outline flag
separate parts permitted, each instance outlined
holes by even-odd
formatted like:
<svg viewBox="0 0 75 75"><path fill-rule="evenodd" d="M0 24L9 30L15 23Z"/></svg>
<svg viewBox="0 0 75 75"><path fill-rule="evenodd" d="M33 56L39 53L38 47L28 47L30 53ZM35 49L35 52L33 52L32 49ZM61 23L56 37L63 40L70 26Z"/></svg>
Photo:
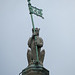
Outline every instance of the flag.
<svg viewBox="0 0 75 75"><path fill-rule="evenodd" d="M29 10L30 8L30 14L34 14L43 18L44 19L43 15L42 17L43 13L42 15L42 9L39 9L35 7L30 5Z"/></svg>

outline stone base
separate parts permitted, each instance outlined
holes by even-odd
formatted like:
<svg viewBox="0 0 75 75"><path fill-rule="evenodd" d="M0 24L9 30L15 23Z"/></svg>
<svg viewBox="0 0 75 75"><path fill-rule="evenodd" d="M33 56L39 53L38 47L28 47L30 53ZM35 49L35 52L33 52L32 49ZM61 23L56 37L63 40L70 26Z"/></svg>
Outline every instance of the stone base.
<svg viewBox="0 0 75 75"><path fill-rule="evenodd" d="M30 66L29 66L23 70L22 71L22 75L49 75L49 71L43 67L39 65L32 65Z"/></svg>

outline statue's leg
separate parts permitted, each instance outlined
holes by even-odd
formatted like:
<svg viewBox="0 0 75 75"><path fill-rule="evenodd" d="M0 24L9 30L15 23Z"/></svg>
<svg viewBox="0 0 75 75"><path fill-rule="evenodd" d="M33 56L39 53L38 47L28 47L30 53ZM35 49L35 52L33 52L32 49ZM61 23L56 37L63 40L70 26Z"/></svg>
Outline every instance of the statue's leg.
<svg viewBox="0 0 75 75"><path fill-rule="evenodd" d="M43 65L44 58L45 54L45 50L42 50L40 53L39 59L41 64Z"/></svg>
<svg viewBox="0 0 75 75"><path fill-rule="evenodd" d="M32 50L28 49L27 54L28 65L30 65L30 64L32 60L32 56L31 51Z"/></svg>

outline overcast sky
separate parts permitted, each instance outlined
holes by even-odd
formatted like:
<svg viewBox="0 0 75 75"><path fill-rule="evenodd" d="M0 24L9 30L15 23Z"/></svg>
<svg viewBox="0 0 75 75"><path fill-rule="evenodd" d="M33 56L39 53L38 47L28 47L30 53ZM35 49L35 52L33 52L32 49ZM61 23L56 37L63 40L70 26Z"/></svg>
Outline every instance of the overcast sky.
<svg viewBox="0 0 75 75"><path fill-rule="evenodd" d="M34 15L33 15L35 26L36 27L40 28L40 37L42 37L44 41L44 45L42 49L45 49L46 53L44 63L44 67L50 71L50 75L75 75L75 0L31 0L32 5L39 8L43 9L43 15L45 19L43 19ZM0 75L18 75L23 69L27 67L28 64L26 54L27 56L27 51L28 47L27 43L29 38L32 34L31 30L32 28L31 18L30 17L27 2L27 0L0 0Z"/></svg>

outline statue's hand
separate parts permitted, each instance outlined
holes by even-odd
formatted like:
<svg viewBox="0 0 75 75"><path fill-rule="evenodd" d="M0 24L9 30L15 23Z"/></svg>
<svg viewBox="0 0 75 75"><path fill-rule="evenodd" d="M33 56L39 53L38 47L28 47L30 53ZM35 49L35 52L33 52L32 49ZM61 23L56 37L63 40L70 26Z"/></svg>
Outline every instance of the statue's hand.
<svg viewBox="0 0 75 75"><path fill-rule="evenodd" d="M32 35L33 39L36 35L36 33L33 33Z"/></svg>

